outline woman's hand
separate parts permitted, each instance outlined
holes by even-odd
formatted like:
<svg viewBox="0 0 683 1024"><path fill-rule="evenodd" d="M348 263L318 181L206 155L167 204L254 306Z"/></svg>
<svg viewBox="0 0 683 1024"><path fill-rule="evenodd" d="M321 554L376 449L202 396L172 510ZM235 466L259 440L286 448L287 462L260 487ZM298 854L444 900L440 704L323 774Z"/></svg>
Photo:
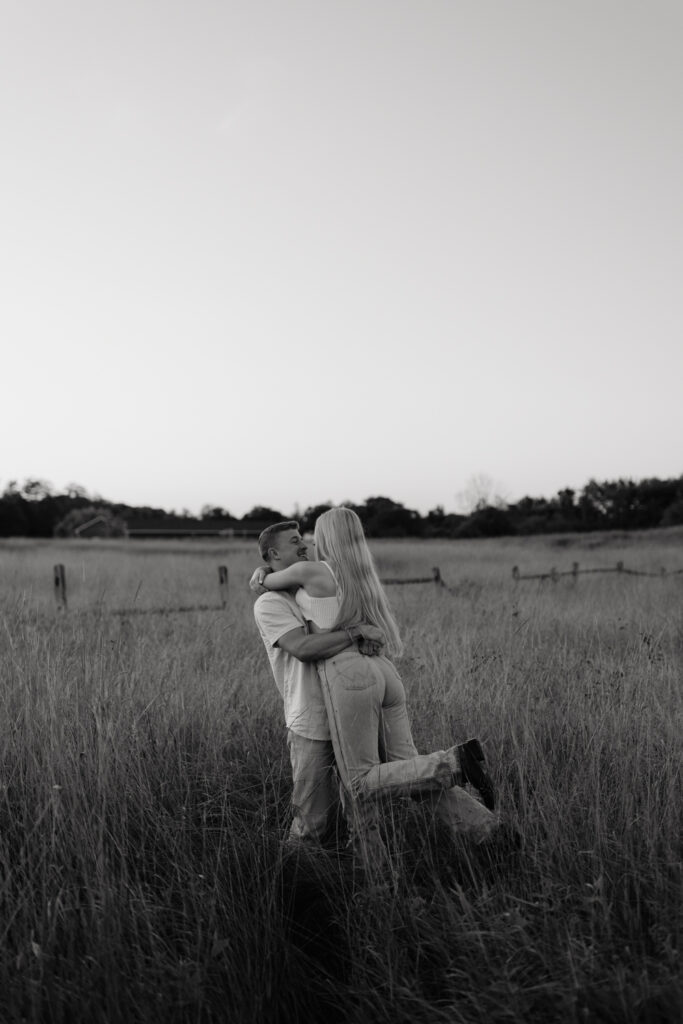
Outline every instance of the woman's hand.
<svg viewBox="0 0 683 1024"><path fill-rule="evenodd" d="M251 590L260 595L268 592L267 588L262 585L266 575L274 571L269 565L262 565L255 570L249 582L249 586Z"/></svg>

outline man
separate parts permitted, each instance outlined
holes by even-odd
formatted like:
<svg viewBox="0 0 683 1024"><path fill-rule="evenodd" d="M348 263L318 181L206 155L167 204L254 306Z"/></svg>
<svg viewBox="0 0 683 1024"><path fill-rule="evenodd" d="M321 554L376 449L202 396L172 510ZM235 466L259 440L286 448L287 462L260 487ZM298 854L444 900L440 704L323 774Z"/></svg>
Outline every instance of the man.
<svg viewBox="0 0 683 1024"><path fill-rule="evenodd" d="M309 634L307 623L291 594L285 591L261 593L254 605L255 620L267 652L277 687L283 698L293 782L292 804L293 817L289 835L290 840L320 841L331 828L335 820L339 797L335 771L335 759L325 705L315 664L317 660L330 658L358 641L362 654L379 654L383 644L382 631L369 624L318 634ZM294 520L271 525L259 535L259 548L262 559L275 570L285 569L296 562L308 559L308 548Z"/></svg>

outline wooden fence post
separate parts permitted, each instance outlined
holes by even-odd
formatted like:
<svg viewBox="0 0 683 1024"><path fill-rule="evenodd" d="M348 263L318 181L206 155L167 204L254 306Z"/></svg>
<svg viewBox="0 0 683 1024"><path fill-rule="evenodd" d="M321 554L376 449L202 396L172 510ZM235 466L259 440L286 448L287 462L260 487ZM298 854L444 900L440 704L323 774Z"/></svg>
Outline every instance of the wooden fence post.
<svg viewBox="0 0 683 1024"><path fill-rule="evenodd" d="M443 581L441 575L439 567L433 567L432 572L434 583L438 585L442 585Z"/></svg>
<svg viewBox="0 0 683 1024"><path fill-rule="evenodd" d="M515 565L512 570L512 577L515 582L519 582L520 576L519 567Z"/></svg>
<svg viewBox="0 0 683 1024"><path fill-rule="evenodd" d="M579 571L579 563L575 561L572 565L572 572L573 582L576 583L578 577Z"/></svg>
<svg viewBox="0 0 683 1024"><path fill-rule="evenodd" d="M227 605L228 591L228 567L220 564L218 568L219 586L219 592L221 601L221 605L224 609Z"/></svg>
<svg viewBox="0 0 683 1024"><path fill-rule="evenodd" d="M66 583L65 568L63 564L58 564L54 566L54 591L58 610L67 610L67 600Z"/></svg>
<svg viewBox="0 0 683 1024"><path fill-rule="evenodd" d="M552 567L550 571L550 577L554 583L557 583L559 579L559 575L558 571L556 567Z"/></svg>
<svg viewBox="0 0 683 1024"><path fill-rule="evenodd" d="M618 561L616 566L617 572L621 573L622 571L623 573L624 565L623 561Z"/></svg>

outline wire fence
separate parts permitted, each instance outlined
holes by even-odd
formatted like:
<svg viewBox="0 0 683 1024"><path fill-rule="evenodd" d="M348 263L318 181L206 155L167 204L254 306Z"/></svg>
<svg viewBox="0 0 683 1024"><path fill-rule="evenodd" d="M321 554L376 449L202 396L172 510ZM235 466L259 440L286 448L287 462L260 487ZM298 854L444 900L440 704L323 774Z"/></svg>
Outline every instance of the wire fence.
<svg viewBox="0 0 683 1024"><path fill-rule="evenodd" d="M561 577L571 577L575 580L581 575L615 573L625 575L659 578L683 574L683 569L668 570L663 567L657 572L646 571L627 568L621 560L613 567L602 567L581 569L578 562L574 562L570 571L559 571L554 567L545 573L521 574L518 566L514 566L512 570L512 577L515 582L530 580L544 580L549 579L557 583Z"/></svg>
<svg viewBox="0 0 683 1024"><path fill-rule="evenodd" d="M229 575L227 565L218 565L219 603L156 608L133 607L124 609L109 609L108 614L117 616L138 615L171 614L190 612L223 611L227 606ZM66 572L64 564L56 564L53 570L53 580L54 592L57 609L64 612L68 611L67 583ZM433 567L429 577L409 578L393 578L383 579L382 583L386 585L423 584L427 583L436 584L439 588L449 589L443 581L439 567Z"/></svg>
<svg viewBox="0 0 683 1024"><path fill-rule="evenodd" d="M636 576L656 578L666 578L683 574L683 569L668 570L663 568L656 572L628 568L620 560L614 567L580 568L578 561L573 563L571 570L561 571L554 567L547 572L526 574L521 573L519 567L515 565L512 570L512 578L515 583L533 580L550 580L556 583L563 577L571 577L575 583L580 575L608 574L612 573L624 576ZM218 581L219 603L213 604L203 604L158 608L131 607L107 610L109 614L118 616L137 615L170 614L193 612L222 611L227 607L229 574L227 565L218 565ZM439 567L432 567L430 576L384 578L381 582L385 585L403 585L430 584L453 595L457 594L457 588L450 586L444 581ZM53 571L54 592L57 609L61 611L67 611L68 607L66 571L64 564L56 564Z"/></svg>

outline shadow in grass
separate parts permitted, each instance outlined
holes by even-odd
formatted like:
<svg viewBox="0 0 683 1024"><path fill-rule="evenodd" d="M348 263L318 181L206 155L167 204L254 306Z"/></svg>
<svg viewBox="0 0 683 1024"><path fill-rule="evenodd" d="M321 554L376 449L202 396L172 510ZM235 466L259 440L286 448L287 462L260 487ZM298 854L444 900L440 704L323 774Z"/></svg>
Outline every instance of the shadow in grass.
<svg viewBox="0 0 683 1024"><path fill-rule="evenodd" d="M309 1019L324 1020L330 1024L348 1019L344 995L351 978L352 951L349 942L346 914L354 883L351 859L341 854L319 848L309 848L304 844L284 846L276 871L274 890L285 940L289 946L300 989L298 1001L300 1010L305 1010Z"/></svg>
<svg viewBox="0 0 683 1024"><path fill-rule="evenodd" d="M589 1021L593 1024L614 1024L619 1021L625 1024L672 1024L683 1020L683 994L680 988L671 982L651 986L650 991L642 993L642 978L631 981L626 979L610 980L583 986L577 994L576 1002L577 1020Z"/></svg>

